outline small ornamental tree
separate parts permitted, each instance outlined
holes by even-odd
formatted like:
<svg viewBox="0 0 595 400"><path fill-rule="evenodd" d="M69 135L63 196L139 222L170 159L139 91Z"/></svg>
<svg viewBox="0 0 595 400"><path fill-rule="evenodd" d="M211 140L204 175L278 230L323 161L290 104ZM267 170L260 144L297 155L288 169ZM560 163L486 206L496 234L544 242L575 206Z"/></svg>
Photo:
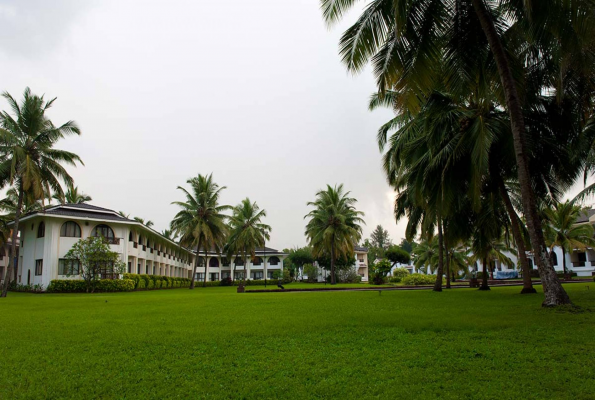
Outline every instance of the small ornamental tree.
<svg viewBox="0 0 595 400"><path fill-rule="evenodd" d="M125 270L125 265L120 259L119 253L110 250L109 244L102 237L88 237L90 238L80 240L72 246L65 256L66 259L78 262L78 267L73 263L73 267L68 270L67 276L77 275L81 275L86 284L86 292L94 292L97 282L102 276L102 274L122 274Z"/></svg>
<svg viewBox="0 0 595 400"><path fill-rule="evenodd" d="M404 250L397 246L392 246L386 250L385 255L387 259L391 262L393 267L396 263L404 264L408 264L411 259L410 253Z"/></svg>
<svg viewBox="0 0 595 400"><path fill-rule="evenodd" d="M370 275L372 279L372 283L378 285L384 283L385 278L391 270L392 266L390 261L386 259L383 259L379 261L372 264L370 268Z"/></svg>
<svg viewBox="0 0 595 400"><path fill-rule="evenodd" d="M303 267L304 273L307 277L308 282L313 282L317 281L318 275L318 268L312 264L305 264Z"/></svg>

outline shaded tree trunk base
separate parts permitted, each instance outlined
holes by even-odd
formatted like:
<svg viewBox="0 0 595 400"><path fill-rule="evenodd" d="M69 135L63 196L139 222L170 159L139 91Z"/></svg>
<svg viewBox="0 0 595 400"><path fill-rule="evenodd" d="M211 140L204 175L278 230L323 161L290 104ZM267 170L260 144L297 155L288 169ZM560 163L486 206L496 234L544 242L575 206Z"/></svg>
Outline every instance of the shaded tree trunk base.
<svg viewBox="0 0 595 400"><path fill-rule="evenodd" d="M523 288L520 293L521 294L536 294L537 292L535 288L531 287L527 288Z"/></svg>
<svg viewBox="0 0 595 400"><path fill-rule="evenodd" d="M440 287L435 287L434 286L433 291L438 292L442 292L442 288Z"/></svg>
<svg viewBox="0 0 595 400"><path fill-rule="evenodd" d="M488 286L483 286L483 285L479 287L478 290L483 291L488 291L492 289Z"/></svg>

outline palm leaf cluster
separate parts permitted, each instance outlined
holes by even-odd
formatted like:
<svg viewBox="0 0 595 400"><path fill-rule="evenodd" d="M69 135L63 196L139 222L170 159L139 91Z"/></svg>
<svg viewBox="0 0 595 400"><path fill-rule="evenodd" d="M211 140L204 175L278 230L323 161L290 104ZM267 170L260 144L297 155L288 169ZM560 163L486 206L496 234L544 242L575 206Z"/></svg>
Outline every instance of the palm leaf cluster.
<svg viewBox="0 0 595 400"><path fill-rule="evenodd" d="M595 14L592 1L547 0L534 7L531 2L508 0L496 2L485 0L375 0L368 4L353 25L344 32L339 44L341 57L348 70L356 74L371 62L379 91L371 97L370 108L390 107L396 115L379 129L377 141L383 155L383 165L388 181L396 189L395 214L397 219L408 217L407 235L408 241L420 234L430 241L437 231L438 275L435 290L441 290L442 268L451 248L473 238L477 253L486 254L505 235L511 233L517 248L524 254L524 247L532 248L537 260L546 295L545 305L570 303L550 263L538 211L543 205L555 203L583 171L595 171L589 152L594 147L593 110L595 87ZM342 19L358 0L321 0L323 18L331 25ZM526 258L522 256L526 291L532 291ZM528 231L530 242L521 234ZM528 228L520 225L523 218Z"/></svg>
<svg viewBox="0 0 595 400"><path fill-rule="evenodd" d="M321 190L317 192L315 200L307 205L315 208L304 217L308 219L305 234L313 250L314 256L318 257L326 254L330 257L331 269L331 283L336 284L335 267L336 260L342 257L353 258L354 252L354 246L361 238L362 231L361 224L365 224L362 218L364 214L354 208L357 200L349 196L351 192L345 192L342 184L334 187L327 185L326 190Z"/></svg>
<svg viewBox="0 0 595 400"><path fill-rule="evenodd" d="M3 200L1 206L15 220L12 229L12 243L7 274L1 296L6 296L11 272L13 268L13 256L16 252L16 240L19 229L19 219L23 212L38 210L53 193L60 198L64 197L61 181L71 188L74 181L64 166L75 166L82 161L78 155L55 147L60 140L72 135L80 135L80 129L74 121L69 121L61 125L55 125L46 114L52 106L56 98L46 101L44 97L33 94L30 89L26 87L21 102L17 102L8 92L2 93L12 112L0 111L0 187L10 186L7 199ZM13 277L16 279L16 268Z"/></svg>

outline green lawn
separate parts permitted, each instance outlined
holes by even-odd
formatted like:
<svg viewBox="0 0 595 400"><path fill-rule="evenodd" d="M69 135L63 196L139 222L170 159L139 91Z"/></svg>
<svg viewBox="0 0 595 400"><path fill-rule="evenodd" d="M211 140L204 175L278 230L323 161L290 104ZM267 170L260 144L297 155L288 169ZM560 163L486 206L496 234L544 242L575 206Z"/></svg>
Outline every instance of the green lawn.
<svg viewBox="0 0 595 400"><path fill-rule="evenodd" d="M215 287L191 291L183 289L117 294L75 295L39 295L10 293L8 299L0 299L0 339L0 399L39 398L255 398L454 398L546 398L595 399L595 311L595 284L574 284L566 286L576 304L588 310L579 314L540 308L541 295L519 295L519 287L497 287L488 292L464 289L436 293L426 291L270 293L236 294L234 287Z"/></svg>

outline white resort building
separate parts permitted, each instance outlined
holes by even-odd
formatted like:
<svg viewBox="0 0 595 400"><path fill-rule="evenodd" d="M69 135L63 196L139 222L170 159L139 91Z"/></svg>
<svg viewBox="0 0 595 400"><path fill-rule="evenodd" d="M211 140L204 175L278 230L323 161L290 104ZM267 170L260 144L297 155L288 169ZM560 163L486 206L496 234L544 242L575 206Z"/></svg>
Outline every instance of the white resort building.
<svg viewBox="0 0 595 400"><path fill-rule="evenodd" d="M366 247L354 246L355 262L353 266L357 274L362 277L362 282L367 282L369 277L368 272L368 250ZM317 264L319 263L314 263L318 268L318 275L316 281L320 282L324 282L331 273ZM306 279L309 277L305 276L304 278Z"/></svg>
<svg viewBox="0 0 595 400"><path fill-rule="evenodd" d="M112 210L83 203L52 206L42 211L34 212L23 216L20 221L20 245L18 253L18 264L17 283L34 285L41 284L45 289L55 279L76 279L77 263L64 258L66 254L78 240L92 236L105 238L111 249L121 255L121 259L127 266L127 273L146 274L190 278L194 264L195 252L186 249L152 229L134 220L129 219ZM241 256L229 261L220 254L208 252L206 272L203 262L196 270L197 278L202 279L208 272L207 281L215 281L228 277L237 278L246 272L249 279L263 279L265 273L269 279L277 271L282 271L284 259L287 255L274 249L257 249L256 257L246 264ZM4 246L4 252L0 252L0 281L4 278L8 263L8 247Z"/></svg>

